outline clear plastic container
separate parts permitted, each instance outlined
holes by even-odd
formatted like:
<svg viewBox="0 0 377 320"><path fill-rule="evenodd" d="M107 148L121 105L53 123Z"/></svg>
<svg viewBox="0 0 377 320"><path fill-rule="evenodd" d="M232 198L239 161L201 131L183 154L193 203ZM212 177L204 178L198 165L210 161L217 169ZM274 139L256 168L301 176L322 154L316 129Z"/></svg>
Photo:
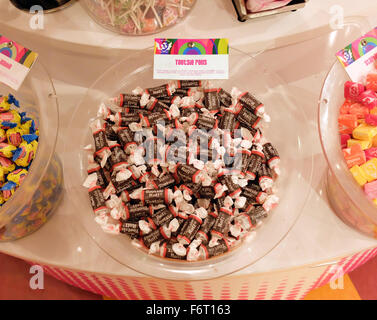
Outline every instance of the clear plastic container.
<svg viewBox="0 0 377 320"><path fill-rule="evenodd" d="M265 105L267 113L271 116L272 121L269 127L264 130L265 135L277 148L281 157L282 174L278 181L280 204L275 208L257 231L256 236L251 242L246 242L224 255L198 262L174 261L150 255L132 245L127 236L121 235L116 236L107 234L96 224L86 188L82 185L87 176L87 151L84 151L84 145L93 144L93 138L88 124L95 119L100 102L122 92L129 92L137 86L150 87L167 82L153 79L153 49L148 49L126 58L112 67L94 83L73 113L65 151L68 161L64 163L66 187L72 202L76 207L76 216L88 233L100 247L112 257L129 268L153 277L176 280L199 280L215 278L238 271L262 258L276 246L287 234L298 218L305 204L309 193L312 173L312 159L311 144L306 133L306 118L301 108L294 105L286 92L282 88L283 82L275 75L268 72L257 59L231 48L230 53L230 79L215 83L228 91L234 86L253 92Z"/></svg>
<svg viewBox="0 0 377 320"><path fill-rule="evenodd" d="M352 227L370 236L377 238L377 208L365 195L362 189L354 179L347 166L342 152L338 128L338 119L340 107L344 101L344 83L350 79L340 63L337 60L332 67L324 83L319 103L318 120L320 137L323 150L329 167L327 179L327 187L328 199L335 213L346 223ZM344 46L349 45L346 42ZM360 33L360 36L365 33Z"/></svg>
<svg viewBox="0 0 377 320"><path fill-rule="evenodd" d="M91 17L100 25L112 31L127 35L143 35L156 33L166 29L174 25L179 22L188 15L194 5L196 0L131 0L124 1L118 0L83 0L81 2Z"/></svg>
<svg viewBox="0 0 377 320"><path fill-rule="evenodd" d="M35 158L31 166L28 174L24 181L11 198L0 209L0 241L14 240L28 235L36 230L48 220L55 207L58 205L63 193L63 181L62 166L58 157L54 154L58 131L59 114L58 111L58 103L54 87L48 74L41 62L37 60L21 87L17 92L0 83L0 93L4 95L11 93L19 100L21 106L20 111L26 111L28 115L34 118L38 124L39 128L39 143Z"/></svg>

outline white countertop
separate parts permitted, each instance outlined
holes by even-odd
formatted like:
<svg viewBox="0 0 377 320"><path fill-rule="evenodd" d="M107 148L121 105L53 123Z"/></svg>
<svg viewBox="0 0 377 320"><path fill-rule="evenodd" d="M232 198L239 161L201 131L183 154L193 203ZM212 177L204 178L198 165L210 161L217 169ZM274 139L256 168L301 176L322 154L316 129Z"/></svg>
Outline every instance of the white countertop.
<svg viewBox="0 0 377 320"><path fill-rule="evenodd" d="M377 240L365 236L345 225L330 209L326 197L324 183L326 164L319 142L316 123L317 103L322 83L331 64L335 61L334 53L359 35L356 29L346 35L326 35L311 41L283 47L265 52L260 58L270 70L280 76L287 84L285 89L299 107L305 110L308 120L308 134L313 142L314 164L314 173L309 200L298 221L289 234L274 250L261 260L237 274L246 274L271 271L307 265L314 266L325 261L335 261L339 258L366 249L377 246ZM70 268L103 273L122 275L140 275L115 261L100 249L87 234L75 218L74 209L65 196L62 204L48 223L37 232L26 238L14 242L0 243L0 251L27 260ZM72 111L91 83L112 64L124 56L115 54L108 57L75 53L64 50L49 46L39 37L30 38L28 32L19 34L14 30L7 33L1 32L26 45L33 44L53 78L59 98L62 131L56 152L64 158L63 149L64 131ZM224 8L224 19L220 29L215 28L213 32L187 33L192 24L190 16L178 29L187 31L178 35L202 36L211 33L211 37L230 37L233 44L251 48L250 43L259 43L263 37L268 42L277 39L274 43L282 44L284 37L268 36L269 30L264 33L250 33L251 28L257 30L263 23L266 29L266 21L246 22L248 32L244 31L238 36L230 36L229 30L244 30L246 24L237 22L236 17L227 1L217 0L208 0ZM83 13L81 7L77 4L72 7L56 14L61 17L72 12L71 20L61 18L55 28L61 31L54 34L55 39L63 39L71 38L71 42L80 38L89 44L90 40L83 36L86 31L71 30L71 25L77 16ZM132 44L127 41L128 37L122 38L98 27L84 16L78 26L90 24L93 29L89 32L97 32L98 36L112 38L109 45L118 48L127 47L133 49L148 47L152 37L137 38ZM328 18L328 10L322 4L327 3L336 3L336 1L312 0L303 11L295 13L308 20L304 25L314 26L319 20ZM280 24L272 24L273 20L285 21L285 37L290 31L293 40L303 29L297 27L298 20L291 15L268 18L271 30L279 31ZM364 0L354 6L354 1L343 0L345 12L352 12L351 9L377 12L377 2ZM10 9L11 13L7 20L1 19L0 27L12 19L21 22L23 14ZM199 0L198 4L194 10L198 10L207 0ZM53 33L48 28L41 33L48 37ZM175 27L162 36L172 35ZM368 17L369 21L376 22L377 17ZM308 32L308 38L313 38L308 29L304 29ZM5 15L4 10L0 10L0 16ZM63 33L63 27L67 27L67 33ZM23 28L19 25L10 28ZM76 35L73 38L66 35ZM196 19L193 12L192 19ZM308 13L310 7L313 11Z"/></svg>

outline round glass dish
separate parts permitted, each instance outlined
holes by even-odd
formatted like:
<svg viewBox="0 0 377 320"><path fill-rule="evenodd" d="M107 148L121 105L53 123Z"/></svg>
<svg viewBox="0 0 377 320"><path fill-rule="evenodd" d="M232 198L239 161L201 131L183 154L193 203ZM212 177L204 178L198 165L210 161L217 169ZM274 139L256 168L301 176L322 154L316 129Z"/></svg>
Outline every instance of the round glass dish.
<svg viewBox="0 0 377 320"><path fill-rule="evenodd" d="M14 240L25 236L35 231L47 221L55 207L58 205L62 195L63 185L62 165L57 157L54 153L58 132L59 115L58 108L58 103L54 87L48 73L40 62L36 61L22 85L18 91L11 90L8 86L0 84L0 94L5 95L12 93L20 102L20 112L25 111L29 115L36 120L39 128L39 142L37 151L27 176L21 185L14 194L0 209L0 241Z"/></svg>
<svg viewBox="0 0 377 320"><path fill-rule="evenodd" d="M270 126L264 130L264 134L277 148L281 157L282 174L278 181L280 204L275 208L257 231L254 239L221 256L198 262L174 261L150 255L132 245L128 237L121 235L115 236L104 233L94 220L93 212L90 203L87 190L82 185L87 176L87 152L83 147L94 142L88 125L97 115L97 110L101 101L124 92L129 92L137 86L148 87L156 86L167 82L153 79L153 49L144 50L121 61L112 67L95 82L76 108L69 126L70 134L66 138L65 154L68 161L64 163L66 178L66 187L73 202L76 206L77 217L87 232L102 249L119 262L136 271L154 277L175 280L201 280L214 278L235 272L257 261L274 248L287 234L298 218L305 204L309 193L312 173L312 155L311 142L307 141L305 116L301 109L292 103L279 78L269 72L255 59L231 47L229 59L230 80L214 82L229 92L233 86L252 92L265 104L266 111L272 118Z"/></svg>
<svg viewBox="0 0 377 320"><path fill-rule="evenodd" d="M174 25L179 22L187 16L195 4L196 0L184 0L180 1L170 0L128 0L124 1L116 0L82 0L81 2L86 10L93 20L102 26L112 31L127 35L144 35L156 33L164 30Z"/></svg>
<svg viewBox="0 0 377 320"><path fill-rule="evenodd" d="M337 215L345 222L352 227L370 236L377 238L377 208L365 195L362 189L354 179L347 166L342 153L338 128L338 118L341 106L344 101L344 83L350 79L346 72L339 62L336 62L329 71L323 86L319 103L318 116L318 125L322 148L328 164L327 188L328 198L330 204Z"/></svg>

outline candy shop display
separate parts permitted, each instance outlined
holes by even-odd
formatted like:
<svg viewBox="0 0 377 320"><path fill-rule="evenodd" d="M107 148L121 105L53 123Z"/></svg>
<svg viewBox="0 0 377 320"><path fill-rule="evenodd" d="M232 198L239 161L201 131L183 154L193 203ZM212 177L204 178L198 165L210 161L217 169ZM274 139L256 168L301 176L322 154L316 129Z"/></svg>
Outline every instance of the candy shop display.
<svg viewBox="0 0 377 320"><path fill-rule="evenodd" d="M195 0L83 0L83 4L93 19L103 26L117 32L128 35L144 35L158 32L176 24L187 15L195 4Z"/></svg>
<svg viewBox="0 0 377 320"><path fill-rule="evenodd" d="M39 131L33 118L29 117L26 112L20 112L17 110L20 106L19 101L11 94L8 96L0 96L0 181L1 185L0 202L0 206L7 202L18 189L27 175L30 166L35 156L38 146L38 141Z"/></svg>
<svg viewBox="0 0 377 320"><path fill-rule="evenodd" d="M100 117L90 124L94 140L94 151L89 154L88 177L84 184L88 189L95 220L107 233L127 235L134 240L134 244L143 247L153 254L168 258L193 261L204 259L225 253L238 244L254 230L278 203L274 181L280 173L280 158L276 149L263 135L260 124L265 120L270 121L262 103L248 92L242 92L235 88L229 93L221 88L213 88L209 82L183 80L148 89L136 88L131 94L122 94L100 105L98 113Z"/></svg>

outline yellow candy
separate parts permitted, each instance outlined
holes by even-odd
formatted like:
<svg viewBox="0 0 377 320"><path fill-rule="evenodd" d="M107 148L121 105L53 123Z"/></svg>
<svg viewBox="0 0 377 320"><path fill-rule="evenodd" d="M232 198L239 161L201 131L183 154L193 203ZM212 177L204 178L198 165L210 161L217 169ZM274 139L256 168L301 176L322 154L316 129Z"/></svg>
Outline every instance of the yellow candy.
<svg viewBox="0 0 377 320"><path fill-rule="evenodd" d="M14 117L12 121L10 122L17 123L19 125L20 125L21 119L21 117L19 113L17 112L19 111L13 110L9 110L9 111L13 116Z"/></svg>
<svg viewBox="0 0 377 320"><path fill-rule="evenodd" d="M11 181L17 184L17 186L19 186L28 173L28 171L24 169L18 169L8 174L7 179L9 181Z"/></svg>
<svg viewBox="0 0 377 320"><path fill-rule="evenodd" d="M377 115L377 107L374 108L370 110L370 114Z"/></svg>
<svg viewBox="0 0 377 320"><path fill-rule="evenodd" d="M0 112L5 112L9 110L11 106L8 102L8 97L6 96L2 96L4 97L0 97Z"/></svg>
<svg viewBox="0 0 377 320"><path fill-rule="evenodd" d="M26 122L21 125L22 131L23 129L23 134L28 134L30 133L31 123L32 125L32 120L30 120Z"/></svg>
<svg viewBox="0 0 377 320"><path fill-rule="evenodd" d="M371 147L372 145L372 141L363 140L349 139L347 142L347 146L349 149L352 145L359 144L360 144L362 148L362 150L365 150Z"/></svg>
<svg viewBox="0 0 377 320"><path fill-rule="evenodd" d="M1 191L0 192L0 205L4 203L5 201L5 200Z"/></svg>
<svg viewBox="0 0 377 320"><path fill-rule="evenodd" d="M354 129L352 134L355 139L370 141L371 139L377 135L377 127L366 124L360 124L359 126Z"/></svg>
<svg viewBox="0 0 377 320"><path fill-rule="evenodd" d="M6 143L0 143L0 155L7 158L12 158L13 156L12 150L13 151L15 151L17 148L14 146Z"/></svg>
<svg viewBox="0 0 377 320"><path fill-rule="evenodd" d="M377 204L377 199L373 199L373 202L376 206ZM376 229L375 231L377 231Z"/></svg>
<svg viewBox="0 0 377 320"><path fill-rule="evenodd" d="M357 165L354 165L350 170L350 171L352 174L357 183L361 186L363 186L367 183L367 179L365 174L361 168Z"/></svg>
<svg viewBox="0 0 377 320"><path fill-rule="evenodd" d="M373 158L362 165L360 167L365 174L366 177L369 183L377 179L377 158Z"/></svg>
<svg viewBox="0 0 377 320"><path fill-rule="evenodd" d="M9 144L10 144L17 147L23 140L22 141L22 136L24 133L22 128L20 127L16 127L7 130L6 135Z"/></svg>
<svg viewBox="0 0 377 320"><path fill-rule="evenodd" d="M5 130L0 128L0 141L3 142L7 139L7 136Z"/></svg>
<svg viewBox="0 0 377 320"><path fill-rule="evenodd" d="M4 169L1 165L0 167L0 182L3 183L4 181L4 173L5 175Z"/></svg>
<svg viewBox="0 0 377 320"><path fill-rule="evenodd" d="M27 167L34 158L35 156L35 152L37 147L37 143L33 143L34 141L33 142L29 144L25 141L20 144L18 150L17 148L18 155L17 159L14 161L16 165L23 167Z"/></svg>

